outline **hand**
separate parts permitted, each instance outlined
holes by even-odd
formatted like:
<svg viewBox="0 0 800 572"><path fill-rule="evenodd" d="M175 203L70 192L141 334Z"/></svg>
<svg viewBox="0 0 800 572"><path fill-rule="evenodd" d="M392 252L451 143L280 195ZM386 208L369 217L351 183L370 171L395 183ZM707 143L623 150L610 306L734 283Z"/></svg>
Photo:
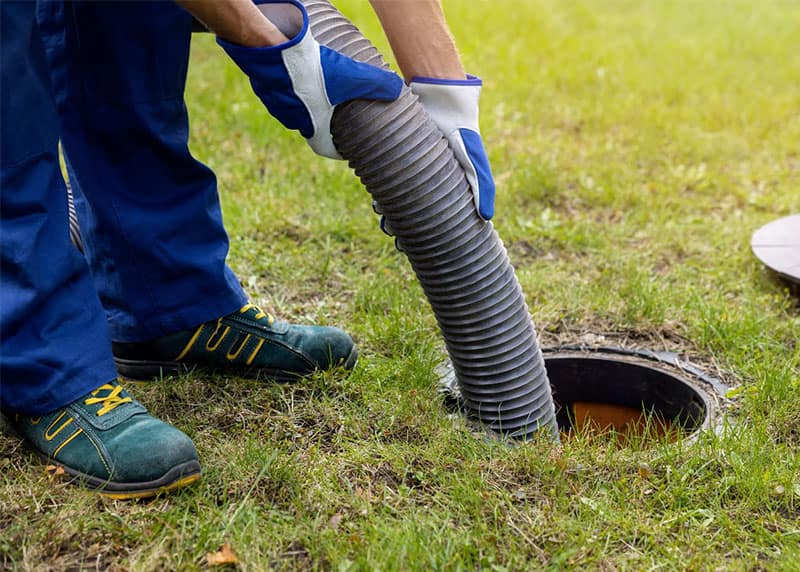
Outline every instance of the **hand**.
<svg viewBox="0 0 800 572"><path fill-rule="evenodd" d="M256 4L268 15L268 5L294 8L302 18L302 24L297 23L291 31L278 24L284 34L291 39L285 43L265 48L250 48L228 42L218 37L217 41L250 79L253 89L272 115L288 128L298 130L317 154L336 159L342 159L334 146L330 128L331 120L335 106L356 99L394 100L400 95L403 85L402 79L394 73L365 63L358 62L318 43L312 36L305 7L296 0L256 0ZM292 21L284 17L282 23Z"/></svg>
<svg viewBox="0 0 800 572"><path fill-rule="evenodd" d="M413 78L409 86L418 97L421 104L446 137L457 159L465 171L467 181L472 191L477 211L484 220L490 220L494 214L495 186L487 154L480 135L479 126L479 100L482 82L478 77L468 75L466 80L454 80L419 77Z"/></svg>

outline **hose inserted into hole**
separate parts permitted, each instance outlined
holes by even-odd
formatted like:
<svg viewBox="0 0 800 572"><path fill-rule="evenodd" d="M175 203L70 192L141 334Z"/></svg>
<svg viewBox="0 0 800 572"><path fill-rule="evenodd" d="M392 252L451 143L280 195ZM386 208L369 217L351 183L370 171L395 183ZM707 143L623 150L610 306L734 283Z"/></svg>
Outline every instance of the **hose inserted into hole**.
<svg viewBox="0 0 800 572"><path fill-rule="evenodd" d="M557 436L554 407L544 362L524 297L505 248L491 223L481 220L474 207L473 198L462 170L438 127L431 121L411 91L406 87L400 97L392 103L355 101L336 107L331 128L338 152L346 158L376 202L410 262L430 302L446 344L467 411L489 429L513 438L528 439L541 427ZM386 65L375 47L354 26L326 0L304 0L314 36L320 43L351 57L378 66Z"/></svg>

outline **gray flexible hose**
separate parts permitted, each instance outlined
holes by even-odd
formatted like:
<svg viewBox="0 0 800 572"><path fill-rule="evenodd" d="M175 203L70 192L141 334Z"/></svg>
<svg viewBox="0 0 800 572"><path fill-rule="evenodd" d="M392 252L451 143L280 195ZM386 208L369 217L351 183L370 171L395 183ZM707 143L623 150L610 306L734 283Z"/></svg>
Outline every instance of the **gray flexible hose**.
<svg viewBox="0 0 800 572"><path fill-rule="evenodd" d="M332 133L339 153L347 159L377 204L420 280L441 329L468 412L490 429L510 437L528 439L541 427L557 435L553 402L544 362L521 288L502 242L491 224L483 221L477 214L465 176L442 134L407 87L397 101L390 103L355 101L338 106L333 116ZM375 47L326 0L302 0L308 11L313 35L322 44L358 60L378 66L386 65Z"/></svg>

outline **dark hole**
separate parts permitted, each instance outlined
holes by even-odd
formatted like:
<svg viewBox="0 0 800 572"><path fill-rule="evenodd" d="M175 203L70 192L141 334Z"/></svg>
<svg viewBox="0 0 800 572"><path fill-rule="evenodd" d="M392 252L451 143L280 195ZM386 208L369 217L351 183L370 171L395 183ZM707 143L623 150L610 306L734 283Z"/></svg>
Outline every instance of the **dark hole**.
<svg viewBox="0 0 800 572"><path fill-rule="evenodd" d="M701 427L707 415L706 405L699 393L677 375L650 366L628 361L599 357L559 356L546 357L545 362L556 405L558 425L562 432L567 433L589 429L602 432L635 433L647 436L668 434L678 437L692 432Z"/></svg>

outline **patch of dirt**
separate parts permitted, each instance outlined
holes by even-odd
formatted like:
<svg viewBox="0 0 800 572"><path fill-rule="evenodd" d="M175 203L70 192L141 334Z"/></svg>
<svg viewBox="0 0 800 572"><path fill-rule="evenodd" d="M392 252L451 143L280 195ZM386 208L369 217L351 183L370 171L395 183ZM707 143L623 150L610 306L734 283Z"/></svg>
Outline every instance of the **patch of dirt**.
<svg viewBox="0 0 800 572"><path fill-rule="evenodd" d="M305 571L310 570L327 570L331 569L330 563L326 561L315 561L305 546L302 540L293 540L280 554L278 558L270 563L270 568L281 569L291 566L293 570Z"/></svg>
<svg viewBox="0 0 800 572"><path fill-rule="evenodd" d="M191 419L200 427L225 432L251 430L272 414L278 405L278 400L269 387L266 390L255 382L223 379L196 373L190 373L183 376L170 378L144 386L132 387L131 391L153 414L180 427L182 420Z"/></svg>
<svg viewBox="0 0 800 572"><path fill-rule="evenodd" d="M704 370L708 374L718 379L728 386L735 386L739 383L722 369L716 360L692 341L681 333L677 327L669 324L656 328L645 330L625 329L615 328L601 320L581 321L578 327L562 322L539 331L540 345L544 348L555 348L561 346L582 345L588 347L616 347L630 349L645 349L653 351L675 352L683 360L688 361Z"/></svg>
<svg viewBox="0 0 800 572"><path fill-rule="evenodd" d="M776 424L771 424L769 430L776 443L782 444L791 447L795 450L800 449L800 411L796 411L794 415L790 419L786 419L780 425Z"/></svg>
<svg viewBox="0 0 800 572"><path fill-rule="evenodd" d="M429 438L426 432L425 427L428 422L425 416L405 415L401 417L392 417L390 424L385 424L386 419L384 411L380 413L374 413L370 414L372 427L382 427L382 431L378 434L382 443L399 443L419 445L424 445L429 442Z"/></svg>
<svg viewBox="0 0 800 572"><path fill-rule="evenodd" d="M540 332L542 346L573 345L577 344L594 345L611 345L630 348L639 347L663 351L674 351L680 353L697 351L697 347L676 328L669 325L650 330L616 329L609 324L599 319L584 321L577 327L563 322Z"/></svg>
<svg viewBox="0 0 800 572"><path fill-rule="evenodd" d="M370 491L370 497L379 500L383 496L382 491L394 493L401 487L420 492L435 494L437 487L433 473L435 466L431 461L418 457L409 458L407 466L401 467L387 461L380 461L376 464L370 465L363 464L357 467L347 467L340 475L340 480L344 486L352 486L357 490Z"/></svg>
<svg viewBox="0 0 800 572"><path fill-rule="evenodd" d="M285 467L279 467L278 470L274 470L268 471L252 484L252 496L254 500L258 500L265 506L271 506L279 508L287 509L291 508L301 492L293 471ZM242 488L236 489L241 492Z"/></svg>
<svg viewBox="0 0 800 572"><path fill-rule="evenodd" d="M273 430L272 441L291 441L296 448L304 449L313 444L317 445L324 453L335 454L341 451L340 439L345 430L344 419L327 407L321 408L308 405L303 407L291 415L284 415L270 424Z"/></svg>
<svg viewBox="0 0 800 572"><path fill-rule="evenodd" d="M15 437L6 435L0 432L0 471L7 474L15 463L15 460L25 453L21 440ZM0 523L4 517L0 512Z"/></svg>
<svg viewBox="0 0 800 572"><path fill-rule="evenodd" d="M39 570L90 571L110 571L122 569L117 563L128 554L124 543L113 539L112 534L86 533L75 533L59 537L56 531L51 531L51 536L38 542L32 542L28 539L19 538L15 540L25 546L21 555L22 559L13 564L0 557L4 569L13 569L18 566L23 569Z"/></svg>

